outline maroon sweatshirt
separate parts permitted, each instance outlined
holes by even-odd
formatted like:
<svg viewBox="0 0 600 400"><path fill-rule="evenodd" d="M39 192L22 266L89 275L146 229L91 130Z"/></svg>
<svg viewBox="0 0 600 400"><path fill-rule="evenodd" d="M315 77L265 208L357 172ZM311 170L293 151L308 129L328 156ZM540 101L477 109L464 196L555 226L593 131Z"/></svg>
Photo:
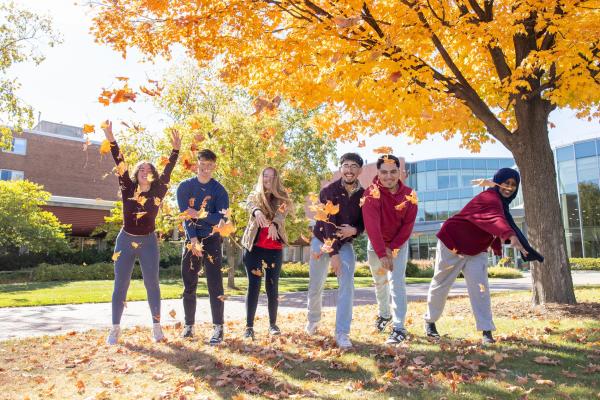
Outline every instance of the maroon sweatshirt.
<svg viewBox="0 0 600 400"><path fill-rule="evenodd" d="M161 203L167 191L171 173L176 163L178 156L178 150L173 149L168 162L156 182L152 182L149 190L145 192L140 192L136 199L135 192L137 186L131 179L128 170L120 170L119 165L125 161L116 142L111 142L111 153L117 165L117 171L123 173L119 175L119 182L123 205L123 229L128 233L134 235L145 235L154 232L155 228L155 220Z"/></svg>
<svg viewBox="0 0 600 400"><path fill-rule="evenodd" d="M366 189L363 197L364 201L362 211L365 229L375 252L381 258L387 255L386 248L392 250L399 249L409 238L415 222L418 206L409 200L413 190L399 181L398 190L394 193L382 186L376 176L373 180L373 184Z"/></svg>
<svg viewBox="0 0 600 400"><path fill-rule="evenodd" d="M448 249L459 254L472 256L486 251L491 246L495 255L501 255L501 244L515 234L505 218L500 194L491 190L486 190L474 197L461 211L444 222L437 236Z"/></svg>

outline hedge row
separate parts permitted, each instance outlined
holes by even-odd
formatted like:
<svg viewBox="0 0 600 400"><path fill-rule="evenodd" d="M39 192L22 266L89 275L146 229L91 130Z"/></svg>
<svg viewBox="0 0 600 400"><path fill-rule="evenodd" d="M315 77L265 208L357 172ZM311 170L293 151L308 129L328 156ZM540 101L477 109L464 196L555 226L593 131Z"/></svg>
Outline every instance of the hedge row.
<svg viewBox="0 0 600 400"><path fill-rule="evenodd" d="M570 258L571 270L591 270L600 271L600 258Z"/></svg>

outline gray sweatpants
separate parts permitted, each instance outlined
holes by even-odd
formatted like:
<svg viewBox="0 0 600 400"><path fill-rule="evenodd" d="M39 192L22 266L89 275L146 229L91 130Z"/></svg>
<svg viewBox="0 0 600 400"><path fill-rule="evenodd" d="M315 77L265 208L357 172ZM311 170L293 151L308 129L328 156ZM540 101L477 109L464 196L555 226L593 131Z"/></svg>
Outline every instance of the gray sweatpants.
<svg viewBox="0 0 600 400"><path fill-rule="evenodd" d="M434 272L428 293L428 308L424 317L426 322L436 322L442 314L449 291L461 271L464 275L470 300L478 331L496 330L492 319L491 302L489 290L487 270L487 252L472 256L454 254L438 239Z"/></svg>
<svg viewBox="0 0 600 400"><path fill-rule="evenodd" d="M119 254L114 266L115 277L113 294L112 299L112 323L115 325L120 323L121 318L125 305L126 298L136 257L139 258L145 287L147 292L147 296L153 322L160 322L160 303L161 299L159 281L159 252L157 236L154 232L147 235L139 236L129 234L121 230L116 238L115 252Z"/></svg>

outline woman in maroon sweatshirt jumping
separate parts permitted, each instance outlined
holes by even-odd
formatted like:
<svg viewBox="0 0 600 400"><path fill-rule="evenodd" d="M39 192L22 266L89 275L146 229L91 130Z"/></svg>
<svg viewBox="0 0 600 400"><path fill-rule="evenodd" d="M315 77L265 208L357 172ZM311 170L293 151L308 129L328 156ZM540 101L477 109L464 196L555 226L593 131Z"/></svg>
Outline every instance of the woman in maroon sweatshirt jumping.
<svg viewBox="0 0 600 400"><path fill-rule="evenodd" d="M483 331L483 343L495 343L492 333L495 328L492 318L490 293L488 285L487 264L488 260L487 251L490 246L496 255L501 256L501 243L508 243L519 251L525 261L543 261L543 257L532 248L515 223L509 211L509 204L516 197L520 181L519 172L509 168L503 168L496 172L493 179L495 185L474 197L460 212L445 221L437 235L438 239L434 276L430 284L428 295L428 309L425 318L426 323L425 327L427 336L439 338L435 323L440 318L451 286L460 273L464 275L472 308L476 322L477 330Z"/></svg>

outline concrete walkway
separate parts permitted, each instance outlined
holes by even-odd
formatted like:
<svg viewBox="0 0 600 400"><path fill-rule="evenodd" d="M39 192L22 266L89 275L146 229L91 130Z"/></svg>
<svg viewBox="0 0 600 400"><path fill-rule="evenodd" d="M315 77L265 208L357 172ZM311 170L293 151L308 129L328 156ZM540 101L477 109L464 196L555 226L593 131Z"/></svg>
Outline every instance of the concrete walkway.
<svg viewBox="0 0 600 400"><path fill-rule="evenodd" d="M59 334L69 331L83 331L91 329L101 329L110 327L111 303L97 303L93 304L7 308L0 308L0 340L25 337ZM141 326L150 326L151 322L148 304L144 301L128 302L122 320L122 327ZM304 312L306 308L306 292L280 294L279 314ZM495 292L514 290L529 290L531 286L530 275L516 279L490 279L490 291ZM183 307L180 299L162 300L163 324L173 324L183 319ZM225 320L243 320L245 316L244 296L235 296L227 299L225 305ZM579 285L600 284L600 272L581 272L575 271L573 275L574 284ZM429 283L408 285L407 289L408 301L426 300ZM356 288L354 305L375 304L374 288ZM198 298L196 322L210 322L210 311L208 298ZM329 290L324 293L323 307L335 307L337 290ZM450 292L450 296L464 295L467 293L464 281L457 281ZM263 293L260 298L257 316L267 315L266 297ZM168 314L172 309L176 312L175 319Z"/></svg>

